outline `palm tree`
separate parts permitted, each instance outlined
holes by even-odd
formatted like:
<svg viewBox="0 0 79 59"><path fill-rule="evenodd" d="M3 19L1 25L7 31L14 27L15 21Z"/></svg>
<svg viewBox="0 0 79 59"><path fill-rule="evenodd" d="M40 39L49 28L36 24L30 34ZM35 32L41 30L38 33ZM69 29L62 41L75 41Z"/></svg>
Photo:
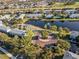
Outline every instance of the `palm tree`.
<svg viewBox="0 0 79 59"><path fill-rule="evenodd" d="M41 51L39 56L38 59L52 59L52 55L53 57L51 49L45 48L44 47L42 51Z"/></svg>

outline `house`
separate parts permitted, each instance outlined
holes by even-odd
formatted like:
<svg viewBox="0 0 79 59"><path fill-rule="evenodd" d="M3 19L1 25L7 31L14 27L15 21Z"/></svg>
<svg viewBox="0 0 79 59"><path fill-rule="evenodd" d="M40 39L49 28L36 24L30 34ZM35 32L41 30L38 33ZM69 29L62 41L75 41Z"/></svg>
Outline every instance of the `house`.
<svg viewBox="0 0 79 59"><path fill-rule="evenodd" d="M79 18L79 14L72 14L68 17L73 18Z"/></svg>
<svg viewBox="0 0 79 59"><path fill-rule="evenodd" d="M31 25L27 24L18 24L17 26L22 29L32 30Z"/></svg>
<svg viewBox="0 0 79 59"><path fill-rule="evenodd" d="M57 10L54 10L54 12L62 13L64 11L60 9Z"/></svg>
<svg viewBox="0 0 79 59"><path fill-rule="evenodd" d="M77 31L71 31L70 38L72 39L76 39L77 36L79 36L79 32Z"/></svg>
<svg viewBox="0 0 79 59"><path fill-rule="evenodd" d="M1 4L1 1L0 4L0 9L4 9L5 8L4 4Z"/></svg>
<svg viewBox="0 0 79 59"><path fill-rule="evenodd" d="M10 19L10 14L5 14L7 15L2 16L0 19Z"/></svg>
<svg viewBox="0 0 79 59"><path fill-rule="evenodd" d="M45 14L45 18L53 18L53 14Z"/></svg>
<svg viewBox="0 0 79 59"><path fill-rule="evenodd" d="M11 29L10 27L0 26L0 32L6 33L7 34L11 36L15 36L15 35L19 36L23 36L27 34L24 33L27 33L23 30L15 29Z"/></svg>
<svg viewBox="0 0 79 59"><path fill-rule="evenodd" d="M43 0L39 2L37 2L37 6L47 6L49 4L45 1Z"/></svg>
<svg viewBox="0 0 79 59"><path fill-rule="evenodd" d="M74 14L78 11L76 10L65 10L64 13L70 14Z"/></svg>
<svg viewBox="0 0 79 59"><path fill-rule="evenodd" d="M76 51L76 52L79 56L79 47Z"/></svg>
<svg viewBox="0 0 79 59"><path fill-rule="evenodd" d="M8 32L10 28L4 26L0 26L0 32L7 33Z"/></svg>
<svg viewBox="0 0 79 59"><path fill-rule="evenodd" d="M20 2L27 2L32 0L17 0Z"/></svg>
<svg viewBox="0 0 79 59"><path fill-rule="evenodd" d="M40 10L36 10L32 13L37 14L41 13L41 11Z"/></svg>
<svg viewBox="0 0 79 59"><path fill-rule="evenodd" d="M25 0L18 0L21 2L27 1Z"/></svg>
<svg viewBox="0 0 79 59"><path fill-rule="evenodd" d="M47 14L52 12L52 10L44 10L43 13Z"/></svg>
<svg viewBox="0 0 79 59"><path fill-rule="evenodd" d="M3 24L1 20L0 22L0 26L3 26Z"/></svg>
<svg viewBox="0 0 79 59"><path fill-rule="evenodd" d="M69 51L68 51L66 52L65 53L63 59L79 59L79 55L76 54Z"/></svg>
<svg viewBox="0 0 79 59"><path fill-rule="evenodd" d="M35 18L42 17L42 14L27 14L25 15L29 18Z"/></svg>
<svg viewBox="0 0 79 59"><path fill-rule="evenodd" d="M25 31L17 29L11 29L8 33L9 35L13 35L13 36L17 35L20 36L24 36L25 35Z"/></svg>
<svg viewBox="0 0 79 59"><path fill-rule="evenodd" d="M23 14L19 15L21 16L16 17L16 19L25 19L23 18L27 15Z"/></svg>
<svg viewBox="0 0 79 59"><path fill-rule="evenodd" d="M54 0L57 2L65 2L63 3L68 2L74 2L76 0Z"/></svg>

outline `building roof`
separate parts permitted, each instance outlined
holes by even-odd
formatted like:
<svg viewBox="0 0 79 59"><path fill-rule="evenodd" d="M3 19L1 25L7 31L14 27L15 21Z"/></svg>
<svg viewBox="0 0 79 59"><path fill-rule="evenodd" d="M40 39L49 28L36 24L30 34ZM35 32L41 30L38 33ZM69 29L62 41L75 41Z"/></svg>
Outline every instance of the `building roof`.
<svg viewBox="0 0 79 59"><path fill-rule="evenodd" d="M26 14L27 17L41 17L43 15L41 14Z"/></svg>
<svg viewBox="0 0 79 59"><path fill-rule="evenodd" d="M8 33L7 32L7 31L9 28L4 26L0 26L0 32Z"/></svg>
<svg viewBox="0 0 79 59"><path fill-rule="evenodd" d="M79 17L79 14L71 14L70 17Z"/></svg>
<svg viewBox="0 0 79 59"><path fill-rule="evenodd" d="M20 36L25 34L25 31L17 29L13 29L7 33L10 33L8 34L19 35Z"/></svg>
<svg viewBox="0 0 79 59"><path fill-rule="evenodd" d="M25 35L25 31L23 30L16 29L12 29L8 27L2 26L0 26L0 32L6 33L12 35L16 35L21 36Z"/></svg>
<svg viewBox="0 0 79 59"><path fill-rule="evenodd" d="M53 16L53 14L49 14L44 16L47 18L52 18Z"/></svg>
<svg viewBox="0 0 79 59"><path fill-rule="evenodd" d="M3 24L1 20L0 22L0 26L4 25Z"/></svg>
<svg viewBox="0 0 79 59"><path fill-rule="evenodd" d="M0 18L1 19L9 19L10 17L10 15L8 14L3 16Z"/></svg>

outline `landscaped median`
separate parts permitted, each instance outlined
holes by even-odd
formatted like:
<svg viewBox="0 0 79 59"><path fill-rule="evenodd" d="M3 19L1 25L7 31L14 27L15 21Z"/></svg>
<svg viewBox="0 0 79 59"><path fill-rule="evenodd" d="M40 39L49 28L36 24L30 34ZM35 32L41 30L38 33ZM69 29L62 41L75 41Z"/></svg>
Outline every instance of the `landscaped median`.
<svg viewBox="0 0 79 59"><path fill-rule="evenodd" d="M79 19L44 19L41 21L79 21Z"/></svg>

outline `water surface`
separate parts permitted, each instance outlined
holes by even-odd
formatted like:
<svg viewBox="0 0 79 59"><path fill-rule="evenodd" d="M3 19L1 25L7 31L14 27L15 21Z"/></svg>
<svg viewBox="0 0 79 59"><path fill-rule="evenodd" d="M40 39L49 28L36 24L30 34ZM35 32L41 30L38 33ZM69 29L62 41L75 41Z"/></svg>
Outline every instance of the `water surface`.
<svg viewBox="0 0 79 59"><path fill-rule="evenodd" d="M55 25L61 27L66 27L70 29L71 30L79 31L79 21L71 22L67 21L63 22L58 21L52 22L50 22L38 21L33 20L26 23L30 24L35 25L35 26L44 27L45 24L50 23L51 25Z"/></svg>

